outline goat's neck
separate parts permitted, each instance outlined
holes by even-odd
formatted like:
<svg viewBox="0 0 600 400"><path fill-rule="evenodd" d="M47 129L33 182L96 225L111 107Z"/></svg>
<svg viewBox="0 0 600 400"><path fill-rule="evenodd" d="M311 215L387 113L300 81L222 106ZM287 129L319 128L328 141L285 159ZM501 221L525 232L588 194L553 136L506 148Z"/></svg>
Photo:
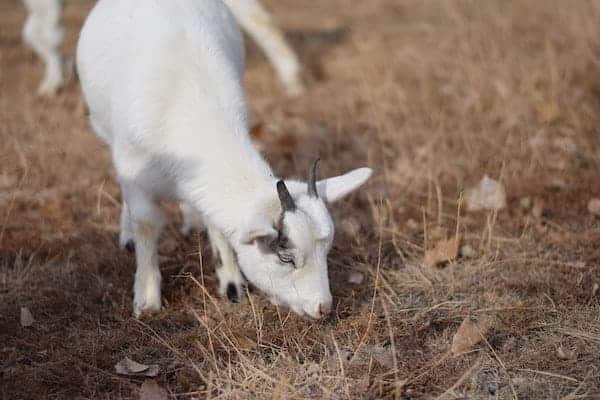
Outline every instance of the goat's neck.
<svg viewBox="0 0 600 400"><path fill-rule="evenodd" d="M219 229L227 236L231 236L248 223L249 217L258 212L271 212L272 205L277 204L276 181L269 166L259 153L252 145L248 136L241 135L219 148L227 150L210 152L202 157L202 161L193 167L187 179L184 199L200 211L207 223Z"/></svg>

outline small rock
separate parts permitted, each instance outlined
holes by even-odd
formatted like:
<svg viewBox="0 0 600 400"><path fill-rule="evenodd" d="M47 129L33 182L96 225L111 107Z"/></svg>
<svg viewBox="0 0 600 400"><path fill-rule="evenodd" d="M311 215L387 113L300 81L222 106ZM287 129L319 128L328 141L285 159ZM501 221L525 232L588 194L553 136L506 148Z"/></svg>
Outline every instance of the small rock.
<svg viewBox="0 0 600 400"><path fill-rule="evenodd" d="M528 197L525 197L521 198L519 203L522 208L526 210L530 209L532 205L532 201L530 197L526 196Z"/></svg>
<svg viewBox="0 0 600 400"><path fill-rule="evenodd" d="M574 354L573 352L567 352L561 347L563 346L559 346L557 349L557 357L560 359L564 360L568 360L573 359L575 355Z"/></svg>
<svg viewBox="0 0 600 400"><path fill-rule="evenodd" d="M493 210L500 210L506 207L506 192L503 185L485 175L477 186L467 190L465 193L465 202L468 211Z"/></svg>
<svg viewBox="0 0 600 400"><path fill-rule="evenodd" d="M349 283L357 285L361 284L364 280L364 274L360 272L353 271L348 274L348 278L347 279Z"/></svg>
<svg viewBox="0 0 600 400"><path fill-rule="evenodd" d="M463 245L460 250L460 255L465 258L471 258L475 257L476 253L476 252L471 245L467 244L465 245Z"/></svg>
<svg viewBox="0 0 600 400"><path fill-rule="evenodd" d="M589 202L587 207L589 212L595 216L600 216L600 199L596 198L592 198Z"/></svg>
<svg viewBox="0 0 600 400"><path fill-rule="evenodd" d="M35 321L34 317L30 311L27 307L21 307L20 312L20 323L22 327L29 327L33 325Z"/></svg>

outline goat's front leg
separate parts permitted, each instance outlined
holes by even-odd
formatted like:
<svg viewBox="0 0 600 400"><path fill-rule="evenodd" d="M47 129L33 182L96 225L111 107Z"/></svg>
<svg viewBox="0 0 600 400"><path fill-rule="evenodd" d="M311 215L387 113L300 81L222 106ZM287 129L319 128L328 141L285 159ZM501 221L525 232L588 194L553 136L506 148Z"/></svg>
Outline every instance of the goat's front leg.
<svg viewBox="0 0 600 400"><path fill-rule="evenodd" d="M222 296L226 296L231 302L239 302L242 292L242 287L245 282L236 260L235 254L227 240L218 229L208 226L208 233L214 257L218 252L221 262L221 267L215 270L219 279L219 292Z"/></svg>
<svg viewBox="0 0 600 400"><path fill-rule="evenodd" d="M149 194L136 187L124 187L124 197L129 213L132 234L135 245L137 269L135 274L133 312L135 317L139 317L143 312L159 311L161 307L161 276L158 258L157 243L165 223L164 213Z"/></svg>

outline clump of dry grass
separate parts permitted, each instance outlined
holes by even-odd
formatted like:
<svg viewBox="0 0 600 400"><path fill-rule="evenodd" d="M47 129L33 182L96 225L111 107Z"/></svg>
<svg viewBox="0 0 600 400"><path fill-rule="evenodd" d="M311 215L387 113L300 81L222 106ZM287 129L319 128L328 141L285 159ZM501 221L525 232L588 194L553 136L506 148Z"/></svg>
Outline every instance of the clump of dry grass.
<svg viewBox="0 0 600 400"><path fill-rule="evenodd" d="M215 297L214 267L203 234L189 242L179 236L174 218L161 245L166 310L141 322L130 317L133 258L116 247L119 193L111 174L108 154L89 131L75 82L51 102L32 96L41 68L18 39L24 11L12 0L0 7L0 91L0 142L0 393L3 398L137 398L143 378L116 375L114 365L125 357L161 367L157 382L174 398L503 398L594 398L599 394L600 338L598 219L586 209L591 198L598 197L600 103L598 96L600 7L592 1L565 5L559 1L453 2L331 0L308 6L290 0L266 1L281 18L308 68L309 92L299 99L285 99L271 70L250 44L247 82L257 133L268 159L281 174L299 174L317 154L327 175L368 163L377 172L365 190L332 209L339 229L330 260L330 275L335 302L334 317L322 323L304 320L270 305L259 293L250 292L239 306ZM508 195L505 211L458 212L462 190L478 183L485 174L503 183ZM423 255L440 241L453 236L469 247L469 257L449 258L443 269L424 266ZM452 340L463 320L492 321L473 348L458 356L451 353ZM69 51L90 3L67 3L68 47ZM28 307L36 321L28 328L19 325L20 307ZM362 273L362 283L348 283L350 273Z"/></svg>

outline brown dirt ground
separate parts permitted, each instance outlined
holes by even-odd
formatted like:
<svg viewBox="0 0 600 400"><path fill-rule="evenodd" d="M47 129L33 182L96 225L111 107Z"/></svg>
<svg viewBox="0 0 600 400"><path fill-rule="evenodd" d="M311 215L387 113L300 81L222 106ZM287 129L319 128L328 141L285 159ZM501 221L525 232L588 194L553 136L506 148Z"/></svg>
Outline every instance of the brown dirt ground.
<svg viewBox="0 0 600 400"><path fill-rule="evenodd" d="M42 71L40 63L22 44L19 34L25 11L17 0L0 1L0 398L5 399L136 399L143 379L116 375L114 365L124 357L161 367L156 381L174 398L316 398L567 399L600 398L600 220L586 211L589 199L600 196L600 1L566 2L559 0L455 1L389 0L265 1L281 22L305 64L309 91L297 99L286 99L271 69L254 45L249 45L247 84L257 136L276 172L300 176L317 153L322 159L322 174L330 175L367 163L377 171L365 189L333 209L339 232L329 259L335 314L325 322L306 321L271 305L257 292L250 293L239 306L216 296L214 266L203 235L187 241L177 233L178 215L168 227L161 246L165 310L140 322L130 317L134 258L117 248L118 193L105 147L90 132L77 83L72 81L55 99L40 99L33 95ZM502 182L508 191L508 207L497 214L457 212L460 191L475 184L485 173ZM476 254L437 269L422 266L424 250L457 227ZM459 357L449 354L453 336L464 317L489 318L493 325L483 341ZM67 53L72 54L78 30L91 4L86 1L66 2ZM30 308L36 323L26 328L19 325L20 307ZM363 284L348 284L350 271L365 275Z"/></svg>

